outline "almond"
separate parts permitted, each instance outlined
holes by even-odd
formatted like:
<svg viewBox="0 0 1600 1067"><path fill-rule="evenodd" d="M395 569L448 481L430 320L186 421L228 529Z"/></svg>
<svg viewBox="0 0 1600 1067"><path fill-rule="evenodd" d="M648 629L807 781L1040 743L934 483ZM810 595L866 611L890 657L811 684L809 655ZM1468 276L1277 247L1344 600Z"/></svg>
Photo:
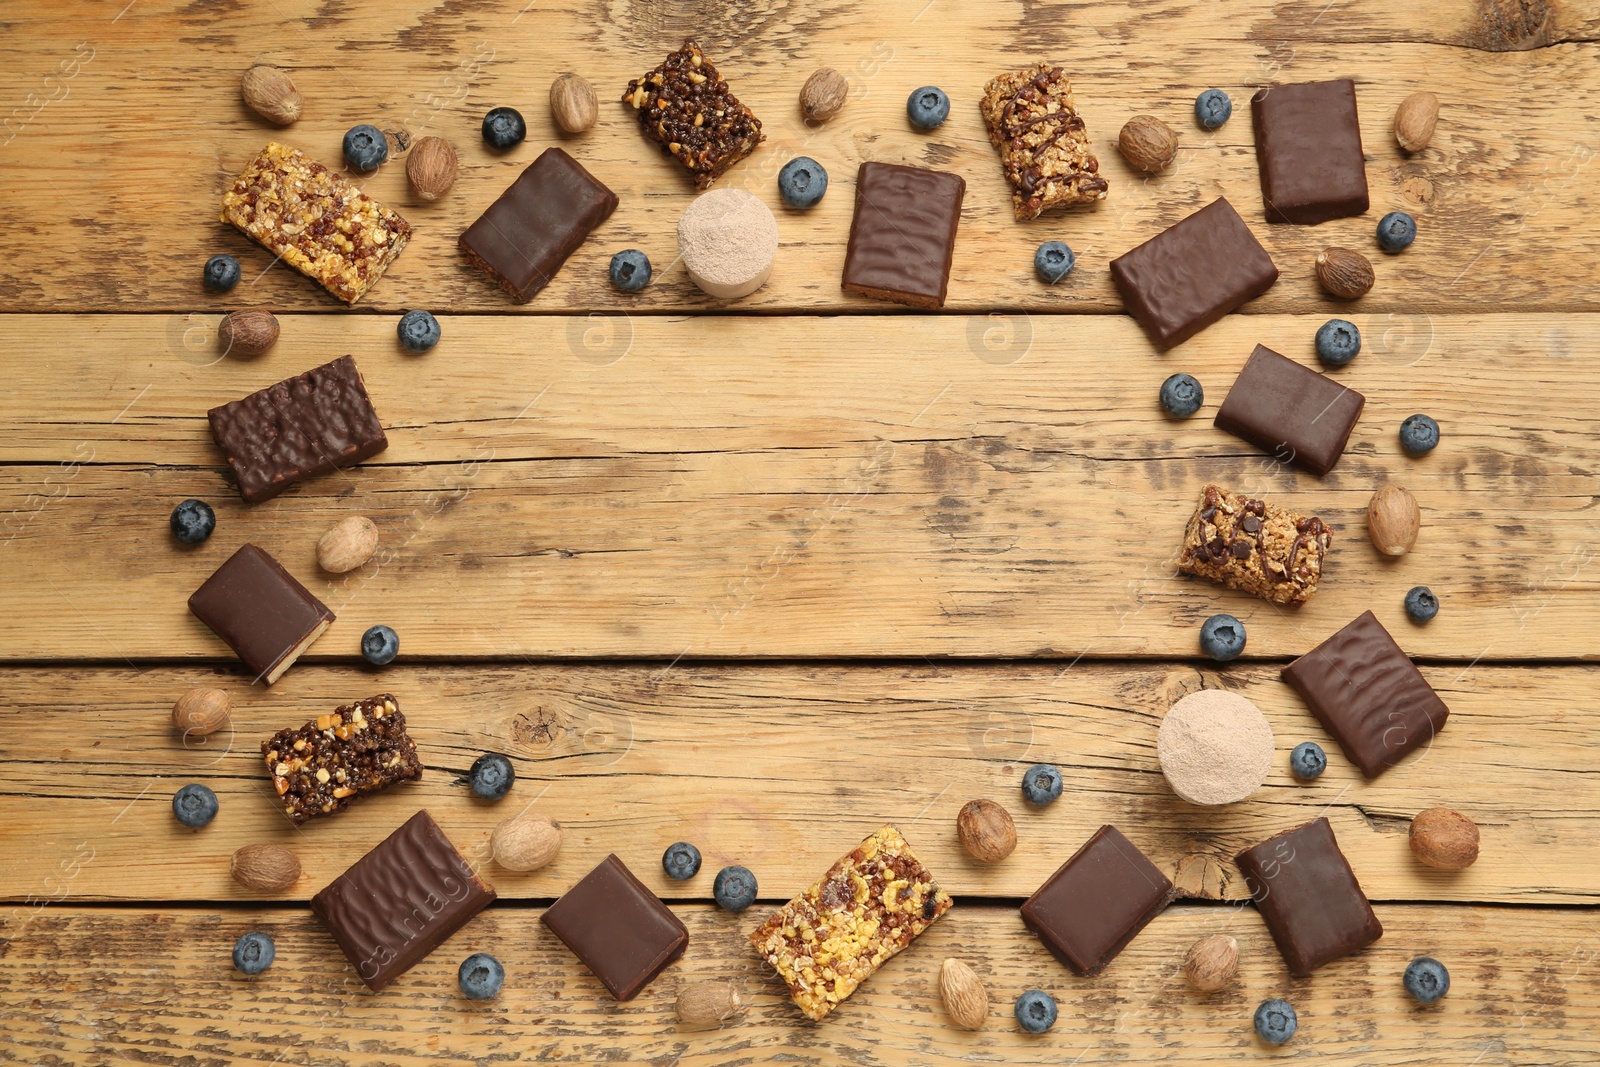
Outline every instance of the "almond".
<svg viewBox="0 0 1600 1067"><path fill-rule="evenodd" d="M419 139L412 148L407 158L406 173L409 184L420 199L432 202L448 192L456 180L458 163L456 151L448 141L441 137L429 135Z"/></svg>
<svg viewBox="0 0 1600 1067"><path fill-rule="evenodd" d="M231 699L226 691L213 688L194 688L182 695L175 704L172 713L173 726L187 737L192 736L203 737L215 732L230 722Z"/></svg>
<svg viewBox="0 0 1600 1067"><path fill-rule="evenodd" d="M1318 253L1315 262L1315 271L1321 285L1331 295L1344 299L1355 299L1367 293L1373 287L1375 276L1370 262L1363 254L1341 247L1329 247Z"/></svg>
<svg viewBox="0 0 1600 1067"><path fill-rule="evenodd" d="M230 312L218 326L218 336L224 355L251 357L259 356L270 350L279 338L280 330L278 321L271 312L257 309Z"/></svg>
<svg viewBox="0 0 1600 1067"><path fill-rule="evenodd" d="M1439 112L1439 101L1437 96L1431 92L1419 91L1408 96L1397 109L1394 122L1394 135L1401 148L1410 153L1419 152L1427 146L1434 134Z"/></svg>
<svg viewBox="0 0 1600 1067"><path fill-rule="evenodd" d="M989 1000L987 992L977 973L962 960L953 957L944 959L939 974L938 985L944 1008L951 1021L959 1028L973 1030L981 1028L986 1021L989 1011Z"/></svg>
<svg viewBox="0 0 1600 1067"><path fill-rule="evenodd" d="M559 851L562 841L562 831L559 823L543 813L525 813L505 820L494 829L491 838L491 851L496 862L508 870L522 872L533 871L546 865L553 860Z"/></svg>
<svg viewBox="0 0 1600 1067"><path fill-rule="evenodd" d="M299 119L302 112L302 98L288 74L280 69L267 65L257 65L248 69L241 78L241 92L245 103L261 117L278 126L289 126Z"/></svg>
<svg viewBox="0 0 1600 1067"><path fill-rule="evenodd" d="M1174 160L1178 146L1178 137L1171 127L1157 117L1137 114L1122 127L1118 141L1119 150L1129 164L1142 171L1157 172L1165 169Z"/></svg>
<svg viewBox="0 0 1600 1067"><path fill-rule="evenodd" d="M295 853L282 846L274 844L253 844L240 847L233 855L230 864L230 873L241 886L260 892L280 892L289 888L301 877L301 864Z"/></svg>
<svg viewBox="0 0 1600 1067"><path fill-rule="evenodd" d="M802 87L799 99L804 121L820 123L828 121L839 113L848 98L848 83L844 76L833 68L823 67L811 74Z"/></svg>
<svg viewBox="0 0 1600 1067"><path fill-rule="evenodd" d="M359 567L370 559L375 551L379 536L375 525L368 517L356 515L344 518L322 535L317 544L318 563L323 569L332 573L344 573Z"/></svg>
<svg viewBox="0 0 1600 1067"><path fill-rule="evenodd" d="M1014 821L1007 811L996 802L986 799L978 799L969 802L959 811L957 822L958 837L967 852L982 862L995 863L1006 859L1015 848L1017 841Z"/></svg>
<svg viewBox="0 0 1600 1067"><path fill-rule="evenodd" d="M1414 546L1419 532L1421 517L1419 505L1413 495L1403 487L1393 484L1385 484L1374 493L1368 505L1367 518L1369 536L1374 546L1381 553L1388 556L1402 556Z"/></svg>
<svg viewBox="0 0 1600 1067"><path fill-rule="evenodd" d="M682 989L676 1001L675 1009L679 1023L689 1030L715 1029L736 1020L746 1012L746 1004L731 981L710 980L690 984Z"/></svg>
<svg viewBox="0 0 1600 1067"><path fill-rule="evenodd" d="M557 77L551 86L549 96L552 115L557 125L567 133L582 133L593 127L597 121L598 111L597 97L591 84L581 76L570 72Z"/></svg>
<svg viewBox="0 0 1600 1067"><path fill-rule="evenodd" d="M1212 992L1219 990L1228 984L1236 974L1239 960L1239 950L1236 938L1220 934L1214 934L1200 939L1193 944L1186 955L1183 966L1186 978L1193 987L1201 991Z"/></svg>
<svg viewBox="0 0 1600 1067"><path fill-rule="evenodd" d="M1422 811L1412 819L1409 840L1411 850L1420 863L1437 869L1458 870L1471 866L1478 858L1480 837L1478 828L1471 819L1451 809L1436 807Z"/></svg>

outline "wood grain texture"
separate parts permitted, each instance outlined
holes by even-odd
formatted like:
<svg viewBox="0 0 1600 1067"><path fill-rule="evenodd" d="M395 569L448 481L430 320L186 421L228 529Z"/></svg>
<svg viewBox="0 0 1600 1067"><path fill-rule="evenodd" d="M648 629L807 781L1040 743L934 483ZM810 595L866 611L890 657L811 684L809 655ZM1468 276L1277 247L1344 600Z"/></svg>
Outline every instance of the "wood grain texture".
<svg viewBox="0 0 1600 1067"><path fill-rule="evenodd" d="M244 843L276 841L297 851L306 876L282 898L305 900L421 807L430 810L470 859L486 861L491 828L530 805L564 825L562 853L550 867L524 876L487 867L502 897L550 898L614 850L661 895L705 899L718 869L732 863L754 870L768 899L786 899L883 822L895 822L954 895L1026 897L1103 823L1116 823L1191 896L1233 899L1248 895L1231 857L1273 834L1325 814L1373 899L1600 903L1600 749L1584 710L1598 678L1595 668L1425 668L1453 714L1431 747L1372 782L1363 781L1271 667L1233 667L1217 672L1159 665L779 666L643 666L395 667L382 671L298 666L269 692L197 670L28 669L0 671L0 751L8 776L0 801L0 898L20 900L53 888L62 862L93 852L69 888L74 900L235 900L256 897L229 881L227 857ZM421 781L357 803L349 812L294 829L280 813L259 756L261 739L377 691L397 695L427 769ZM1274 726L1277 752L1268 784L1247 802L1223 808L1190 807L1169 792L1155 756L1156 729L1172 701L1204 684L1235 689L1260 705ZM1482 858L1466 872L1434 872L1415 863L1406 844L1410 816L1437 804L1459 809L1481 825ZM990 868L966 859L955 834L956 812L973 797L996 798L1017 819L1019 844L1011 859ZM233 728L200 742L173 734L169 709L179 694L200 684L223 684L234 698ZM512 755L519 782L504 803L477 802L458 779L484 750ZM200 833L183 830L171 815L171 794L188 780L205 782L219 794L221 815ZM1020 776L1035 761L1062 767L1067 796L1043 810L1021 801ZM658 863L674 840L694 841L706 858L701 875L685 884L668 882ZM1312 785L1288 774L1288 751L1303 739L1325 745L1331 768Z"/></svg>
<svg viewBox="0 0 1600 1067"><path fill-rule="evenodd" d="M360 184L410 217L418 236L362 307L514 310L456 251L456 237L546 144L563 144L618 193L623 205L526 311L709 308L676 261L675 223L693 193L682 171L641 139L619 97L627 80L652 66L687 33L697 33L766 126L768 143L720 183L750 190L779 210L784 244L773 281L741 305L768 310L882 308L838 288L857 167L865 159L958 170L970 183L949 291L952 309L1118 310L1107 261L1222 194L1239 206L1284 272L1277 287L1247 312L1307 311L1329 307L1312 280L1312 255L1330 243L1372 249L1374 221L1390 208L1414 212L1423 236L1403 257L1378 257L1379 284L1362 306L1381 311L1597 307L1594 160L1600 144L1584 117L1600 108L1594 62L1600 15L1592 3L1442 0L1415 3L1237 0L1225 14L1180 0L1064 5L1015 0L978 5L932 2L912 13L891 2L620 3L608 0L392 2L355 8L323 0L221 5L142 0L126 7L73 0L47 7L10 5L0 52L0 192L8 208L0 236L0 310L178 310L249 302L284 309L335 309L336 301L216 220L218 193L268 139L278 137L336 165L343 131L358 123L450 138L461 154L461 177L447 198L428 206L409 193L398 160ZM1271 83L1351 76L1358 81L1373 210L1365 217L1309 228L1264 224L1247 105L1253 90ZM1112 192L1101 208L1018 225L974 104L987 78L1042 56L1066 64ZM265 125L239 102L238 76L257 61L287 67L305 97L305 117L285 132ZM1124 120L1154 113L1181 131L1176 167L1148 181L1128 168L1113 146ZM601 98L600 125L582 138L558 135L544 103L551 79L570 69L589 77ZM1395 106L1418 87L1441 94L1440 132L1423 154L1404 156L1389 133ZM799 85L820 64L840 68L853 85L846 111L823 128L807 129L797 111ZM797 153L814 156L831 172L829 196L809 214L782 210L774 188L777 170ZM503 157L487 150L477 132L483 113L497 104L521 108L530 125L529 141ZM660 270L658 282L637 297L615 293L604 278L611 253L641 247ZM908 92L931 82L953 96L952 118L932 134L912 130L903 113ZM200 264L218 250L241 255L249 283L220 301L200 291ZM1032 278L1032 251L1044 239L1066 239L1079 254L1076 274L1049 288ZM1202 132L1191 118L1194 95L1216 85L1234 96L1235 118L1218 133Z"/></svg>
<svg viewBox="0 0 1600 1067"><path fill-rule="evenodd" d="M1452 1063L1512 1067L1586 1067L1600 1057L1600 997L1593 979L1600 952L1594 936L1574 938L1571 911L1395 905L1378 907L1385 937L1358 956L1331 964L1312 978L1290 981L1254 909L1179 905L1155 919L1099 979L1077 979L1054 961L1009 908L957 904L955 909L865 984L823 1024L807 1025L743 939L768 910L760 905L737 917L703 904L675 908L691 932L687 953L632 1002L618 1005L538 921L535 909L493 906L381 995L366 993L320 924L302 911L47 908L0 923L0 1013L7 1031L0 1060L52 1067L134 1061L153 1065L277 1063L643 1062L698 1067L796 1061L819 1065L969 1064L973 1062L1238 1064L1274 1054L1254 1037L1249 1018L1260 999L1286 996L1296 1007L1300 1030L1277 1054L1345 1067ZM676 1025L672 1007L678 990L690 980L735 979L752 1005L745 1019L720 1031L691 1033ZM951 954L972 963L992 997L989 1023L976 1033L953 1029L938 1003L937 968ZM1237 983L1210 996L1189 991L1180 974L1182 954L1197 937L1221 931L1240 939L1241 967ZM507 966L507 986L492 1002L469 1003L455 992L455 968L473 951L491 951ZM1399 982L1407 961L1421 953L1438 957L1451 969L1451 993L1432 1009L1417 1008ZM241 979L228 964L232 942L250 929L267 929L277 942L277 962L257 979ZM1061 1016L1050 1034L1026 1036L1010 1016L1014 997L1035 986L1057 997Z"/></svg>

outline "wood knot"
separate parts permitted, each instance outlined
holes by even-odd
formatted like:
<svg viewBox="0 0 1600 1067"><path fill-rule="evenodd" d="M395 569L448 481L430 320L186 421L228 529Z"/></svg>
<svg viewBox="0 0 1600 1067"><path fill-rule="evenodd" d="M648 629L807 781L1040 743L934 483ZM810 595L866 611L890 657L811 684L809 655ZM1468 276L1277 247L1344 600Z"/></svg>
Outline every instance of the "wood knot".
<svg viewBox="0 0 1600 1067"><path fill-rule="evenodd" d="M511 736L516 742L536 748L544 748L552 745L562 729L559 717L556 713L539 706L533 713L519 713L513 717L511 724Z"/></svg>
<svg viewBox="0 0 1600 1067"><path fill-rule="evenodd" d="M1546 46L1552 42L1554 5L1545 0L1481 0L1478 24L1468 34L1467 42L1475 47L1494 52L1529 50Z"/></svg>
<svg viewBox="0 0 1600 1067"><path fill-rule="evenodd" d="M1173 881L1180 897L1186 898L1214 900L1223 899L1229 880L1227 872L1215 857L1202 854L1189 854L1179 860Z"/></svg>
<svg viewBox="0 0 1600 1067"><path fill-rule="evenodd" d="M1401 182L1400 189L1401 195L1416 204L1425 205L1431 202L1435 194L1433 183L1429 179L1422 177L1410 177Z"/></svg>

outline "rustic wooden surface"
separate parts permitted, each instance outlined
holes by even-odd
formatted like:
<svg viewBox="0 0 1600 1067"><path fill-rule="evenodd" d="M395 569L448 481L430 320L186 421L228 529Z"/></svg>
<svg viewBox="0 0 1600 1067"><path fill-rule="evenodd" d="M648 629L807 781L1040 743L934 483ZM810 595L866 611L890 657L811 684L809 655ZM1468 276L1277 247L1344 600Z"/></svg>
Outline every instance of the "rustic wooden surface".
<svg viewBox="0 0 1600 1067"><path fill-rule="evenodd" d="M1600 1060L1595 919L1600 901L1600 747L1590 723L1596 685L1595 458L1600 435L1596 157L1600 4L1538 0L919 3L274 0L273 4L62 0L0 9L0 970L0 1062L199 1064L646 1061L654 1064L1223 1063L1297 1054L1349 1067L1427 1063L1585 1067ZM218 192L265 141L277 137L335 164L342 132L358 121L455 142L462 175L444 201L418 203L395 160L361 185L408 216L418 234L390 274L351 312L216 220ZM775 205L784 243L771 283L732 306L701 297L675 261L674 228L693 193L613 98L691 31L765 122L769 142L722 181ZM803 1022L740 936L865 833L897 822L961 904L822 1026ZM417 808L426 806L501 892L499 903L381 997L364 993L302 902ZM378 460L246 510L205 432L205 409L348 352L356 354L392 441ZM1371 606L1453 709L1433 747L1372 783L1355 774L1277 674L1282 664ZM1162 356L1123 314L1107 261L1220 194L1236 203L1283 271L1270 294ZM945 315L912 315L838 290L857 164L869 159L960 170L969 182ZM1313 229L1262 223L1247 99L1266 83L1347 76L1357 80L1373 211ZM1383 941L1307 980L1289 980L1230 864L1236 849L1326 813L1387 928ZM1255 342L1310 363L1314 329L1335 313L1363 328L1364 353L1336 376L1368 397L1348 455L1322 480L1282 467L1210 426L1210 417ZM405 704L427 768L425 779L297 832L276 815L255 751L267 732L385 689ZM1066 64L1113 192L1101 208L1017 225L972 100L988 76L1040 56ZM1168 910L1097 980L1071 978L1019 924L1016 903L1107 820L1145 847L1191 899ZM561 143L620 194L621 207L537 300L519 309L461 263L454 237L548 143ZM1323 592L1293 613L1170 574L1169 562L1199 486L1212 479L1326 517L1338 533ZM536 921L539 911L609 850L619 853L691 926L690 952L634 1003L615 1005ZM313 653L271 689L253 688L183 601L219 561L247 539L267 547L341 615ZM1245 692L1273 721L1278 752L1268 785L1247 803L1205 812L1172 798L1153 759L1154 732L1170 700L1202 684ZM1417 246L1375 261L1379 285L1353 306L1320 295L1310 260L1329 243L1371 249L1375 218L1398 207L1418 217ZM1420 869L1405 848L1409 816L1442 803L1481 824L1483 859L1458 875ZM561 818L567 842L546 871L515 876L484 859L493 823L529 803ZM1385 563L1366 544L1363 508L1385 480L1411 487L1425 511L1416 552ZM748 1019L714 1035L680 1032L670 1005L687 978L735 978L755 1003ZM960 804L986 794L1017 816L1018 853L993 869L966 860L950 828ZM257 900L227 879L226 856L250 840L289 843L307 871L288 892ZM288 67L307 101L297 126L273 131L238 102L238 74L255 61ZM383 554L351 577L330 582L312 559L320 531L353 511L378 521ZM1193 938L1223 929L1242 939L1242 982L1211 999L1188 992L1177 967ZM992 1022L976 1035L946 1025L933 982L946 954L971 960L993 997ZM1146 181L1112 147L1120 124L1137 112L1166 118L1183 140L1175 168ZM234 727L197 746L167 725L172 700L196 683L234 693ZM277 311L284 338L255 362L217 358L215 322L241 305ZM556 138L544 101L550 79L572 69L595 82L601 123L583 138ZM823 63L851 78L851 103L832 124L808 130L794 108L799 83ZM801 152L826 165L834 187L809 214L777 208L776 169ZM1396 102L1425 87L1444 103L1436 140L1408 158L1388 133ZM502 806L472 801L455 778L485 749L512 755L521 781ZM1247 661L1221 668L1196 658L1196 624L1223 609L1248 622ZM477 949L506 961L507 993L472 1007L455 996L454 967ZM762 901L740 917L709 906L711 872L735 861L758 871ZM1301 1034L1275 1053L1250 1035L1253 1004L1281 994L1300 1009ZM1418 953L1446 961L1453 991L1432 1010L1410 1004L1398 975ZM164 518L187 495L217 507L218 534L193 551L173 545ZM170 793L192 779L217 789L223 814L199 834L174 826ZM419 305L440 313L446 340L421 359L396 349L395 313ZM1207 409L1184 424L1162 419L1154 394L1176 369L1204 381ZM252 927L275 934L280 962L253 982L230 971L228 946ZM1062 765L1070 795L1042 812L1021 803L1018 776L1035 760ZM528 143L493 155L476 134L483 111L505 103L527 115ZM1031 986L1061 999L1055 1031L1029 1039L1008 1018L1012 999ZM649 252L659 278L632 297L605 284L606 259L625 246ZM932 82L955 99L945 127L919 134L904 121L905 94ZM357 635L378 621L401 632L403 661L380 674L357 665ZM1397 423L1417 410L1439 418L1445 444L1421 460L1397 449ZM1045 238L1070 242L1078 270L1054 288L1031 277L1032 250ZM707 870L685 885L661 877L660 849L685 836L703 847ZM200 264L219 250L240 256L247 281L224 298L200 289ZM1192 123L1191 99L1211 85L1231 92L1235 118L1213 135ZM1324 742L1332 765L1316 784L1290 778L1286 752L1303 738ZM1441 593L1443 612L1425 628L1404 621L1403 591L1422 582Z"/></svg>

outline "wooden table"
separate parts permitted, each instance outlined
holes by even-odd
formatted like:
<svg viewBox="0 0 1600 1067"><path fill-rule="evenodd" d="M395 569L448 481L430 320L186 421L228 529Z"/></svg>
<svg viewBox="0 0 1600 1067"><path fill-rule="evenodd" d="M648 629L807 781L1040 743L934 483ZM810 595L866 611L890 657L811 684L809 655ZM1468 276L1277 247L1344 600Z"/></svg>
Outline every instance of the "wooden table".
<svg viewBox="0 0 1600 1067"><path fill-rule="evenodd" d="M61 0L7 5L0 42L0 352L0 659L0 1061L36 1064L647 1062L658 1064L1239 1063L1273 1055L1249 1030L1257 1001L1284 995L1299 1008L1300 1034L1279 1052L1336 1064L1590 1065L1600 1059L1600 742L1596 733L1596 449L1600 442L1600 195L1594 180L1600 7L1552 0L1151 3L617 3ZM396 162L361 184L412 220L417 237L370 296L348 310L216 220L221 188L272 137L337 163L341 133L356 122L451 139L461 179L437 204L414 199ZM617 96L692 31L767 125L768 144L722 180L776 206L784 242L773 280L731 307L701 297L674 259L674 222L693 195L680 171L642 141ZM897 823L960 903L821 1026L803 1022L743 935L884 821ZM422 806L498 887L500 902L381 996L364 992L305 900ZM1274 464L1201 419L1165 421L1154 396L1170 372L1195 373L1214 407L1256 341L1311 363L1314 329L1333 314L1358 323L1365 349L1339 377L1369 398L1344 461L1322 480ZM246 510L225 478L205 410L344 353L355 353L392 443L375 461ZM1278 677L1279 668L1370 606L1453 709L1432 748L1372 783L1357 774ZM1121 312L1106 263L1221 193L1240 208L1283 272L1270 294L1163 356ZM959 170L969 187L945 313L913 314L839 291L856 164L869 158ZM1247 102L1257 86L1344 75L1358 81L1373 211L1313 229L1263 223ZM1328 817L1386 928L1380 943L1307 979L1289 980L1230 858L1238 849L1322 814ZM988 76L1042 55L1066 65L1113 191L1101 208L1017 225L973 101ZM426 777L299 832L274 813L256 747L266 733L384 689L409 709ZM515 308L459 258L454 238L546 144L561 143L621 196L621 206L537 300ZM1015 905L1104 822L1121 826L1185 891L1100 978L1073 978L1021 927ZM1337 532L1327 579L1314 604L1289 612L1171 573L1183 521L1211 479L1323 516ZM691 928L690 951L632 1003L617 1004L537 922L541 909L609 851L638 871ZM340 616L278 685L252 688L225 647L185 611L187 594L245 540L272 551ZM1203 685L1242 691L1273 721L1279 754L1265 789L1214 812L1184 805L1163 785L1152 742L1169 703ZM1311 258L1330 243L1371 250L1374 218L1394 208L1418 217L1416 246L1375 260L1377 288L1353 306L1320 295ZM1483 858L1455 875L1418 867L1405 844L1410 816L1443 803L1481 825ZM566 844L551 867L519 876L486 860L489 829L529 803L562 821ZM1383 560L1367 545L1362 512L1374 486L1393 479L1416 492L1425 520L1415 552ZM978 795L1000 799L1018 818L1017 853L992 869L966 859L952 831L956 810ZM735 978L754 1006L737 1026L691 1034L672 1017L679 987L702 976ZM299 124L275 133L239 102L239 73L257 61L290 69L307 102ZM227 875L231 851L256 840L294 847L306 876L280 895L246 892ZM994 1001L986 1029L955 1031L939 1007L934 976L950 954L972 962ZM1168 174L1136 176L1114 151L1116 130L1137 112L1164 117L1183 140ZM1178 967L1196 936L1224 930L1241 940L1241 979L1213 997L1188 991ZM380 557L342 580L315 567L316 537L356 512L378 522ZM283 339L259 360L219 359L213 331L222 311L252 304L278 313ZM169 728L172 701L197 684L232 693L232 729L187 746ZM571 68L602 95L598 128L562 139L543 105L549 81ZM801 152L827 166L835 188L806 215L777 207L775 171ZM1396 104L1423 87L1444 101L1434 143L1407 157L1389 135ZM821 64L851 79L845 113L813 130L796 113L798 85ZM511 754L520 780L505 804L473 802L456 778L486 749ZM1197 656L1197 624L1221 610L1247 622L1246 658L1222 667ZM1454 986L1441 1006L1418 1010L1399 983L1407 960L1426 953L1447 962ZM505 993L481 1005L456 995L455 966L480 949L506 962ZM735 862L759 874L762 902L738 916L709 903L711 872ZM217 508L216 536L185 550L166 531L168 511L189 495ZM222 815L199 834L176 825L168 799L187 780L216 789ZM398 350L394 322L412 306L439 312L445 340L421 358ZM1051 990L1063 1011L1049 1036L1021 1035L1009 1008L1028 987ZM256 927L277 938L278 963L255 981L230 969L229 946ZM605 283L608 256L630 246L650 254L658 280L632 297ZM908 127L902 101L923 83L952 94L952 119L931 134ZM1027 810L1017 790L1023 768L1058 763L1069 791L1053 808ZM529 142L497 156L476 135L494 105L522 108ZM381 621L401 634L402 660L374 674L356 656L361 631ZM1032 278L1032 249L1045 238L1071 243L1078 269L1054 288ZM1420 460L1397 448L1397 424L1416 410L1438 418L1444 443ZM217 251L241 258L247 281L225 298L201 291L200 265ZM699 844L707 870L686 884L660 876L660 851L678 838ZM1233 94L1233 121L1207 134L1189 116L1193 96L1214 84ZM1291 779L1287 751L1306 738L1329 748L1331 768L1313 785ZM1401 598L1422 583L1442 598L1434 623L1408 624Z"/></svg>

